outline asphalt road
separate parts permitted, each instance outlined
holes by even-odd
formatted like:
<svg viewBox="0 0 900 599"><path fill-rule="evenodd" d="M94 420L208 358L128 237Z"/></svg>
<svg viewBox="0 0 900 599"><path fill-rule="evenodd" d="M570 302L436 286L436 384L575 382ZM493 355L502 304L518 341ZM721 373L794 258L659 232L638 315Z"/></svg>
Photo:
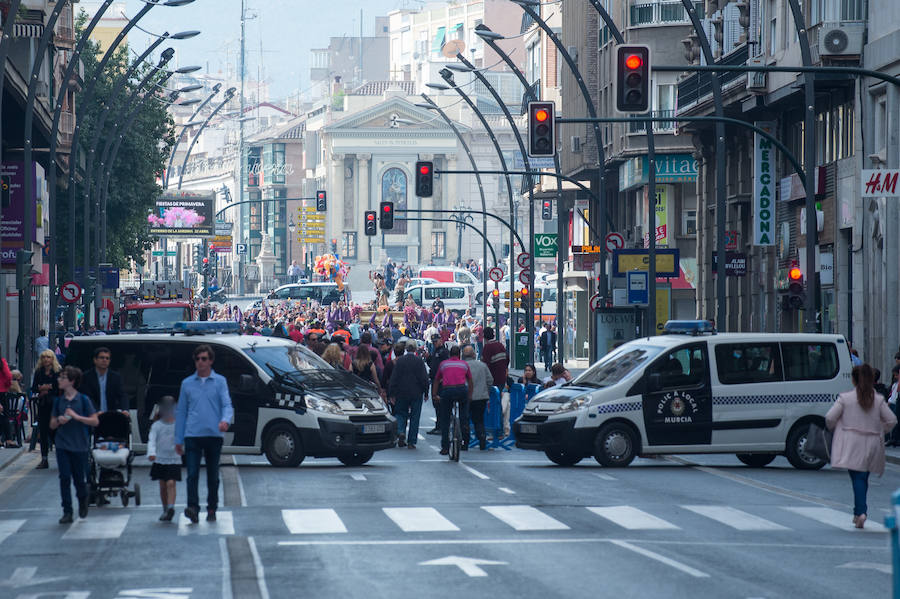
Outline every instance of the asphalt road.
<svg viewBox="0 0 900 599"><path fill-rule="evenodd" d="M134 480L142 485L142 506L122 507L121 502L91 510L88 518L71 525L56 524L60 513L56 470L35 471L36 455L25 454L0 472L0 597L124 598L129 597L359 597L421 596L428 597L737 597L885 597L891 581L889 537L881 525L893 490L900 486L900 468L890 464L883 479L872 478L869 501L869 524L864 532L852 529L849 477L841 471L800 472L780 458L764 469L745 468L732 456L675 456L663 459L640 459L627 469L605 469L588 459L572 469L553 466L540 453L517 450L468 451L458 465L437 454L436 437L426 436L415 451L400 448L380 452L367 466L348 468L333 460L308 460L295 470L274 469L260 456L224 457L219 521L215 524L159 523L160 499L143 460L134 470ZM184 483L178 484L179 515L185 499Z"/></svg>

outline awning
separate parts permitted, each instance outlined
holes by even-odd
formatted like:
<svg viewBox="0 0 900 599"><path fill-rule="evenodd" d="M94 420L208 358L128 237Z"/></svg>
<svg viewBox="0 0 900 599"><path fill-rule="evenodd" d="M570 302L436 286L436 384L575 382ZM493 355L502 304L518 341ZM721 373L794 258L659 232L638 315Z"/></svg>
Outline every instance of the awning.
<svg viewBox="0 0 900 599"><path fill-rule="evenodd" d="M438 28L433 42L432 48L432 52L439 52L444 44L446 28L442 26Z"/></svg>
<svg viewBox="0 0 900 599"><path fill-rule="evenodd" d="M13 37L20 38L39 38L43 35L44 29L44 24L34 24L14 23Z"/></svg>
<svg viewBox="0 0 900 599"><path fill-rule="evenodd" d="M451 27L448 33L453 33L463 28L463 23L458 23Z"/></svg>
<svg viewBox="0 0 900 599"><path fill-rule="evenodd" d="M679 277L675 278L665 278L661 277L657 278L657 283L667 283L671 285L671 289L676 290L692 290L695 288L687 278L684 269L680 267L679 272Z"/></svg>

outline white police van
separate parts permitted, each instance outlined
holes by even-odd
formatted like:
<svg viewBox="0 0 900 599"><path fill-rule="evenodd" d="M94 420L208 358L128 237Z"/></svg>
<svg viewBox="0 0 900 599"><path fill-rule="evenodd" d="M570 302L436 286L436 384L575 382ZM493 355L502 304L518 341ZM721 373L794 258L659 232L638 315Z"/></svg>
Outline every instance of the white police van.
<svg viewBox="0 0 900 599"><path fill-rule="evenodd" d="M194 372L192 353L201 344L209 344L215 353L214 370L226 378L234 409L234 420L225 435L222 453L243 454L264 454L274 466L297 466L307 457L336 457L346 465L362 465L370 459L375 451L392 447L396 438L396 423L373 386L353 375L334 369L314 353L288 339L215 333L236 331L236 324L223 322L188 322L176 324L177 334L150 334L138 336L89 336L73 338L68 349L65 363L86 370L91 368L94 348L103 346L111 350L111 369L122 375L124 392L131 408L134 450L145 451L154 407L165 394L177 398L182 380Z"/></svg>
<svg viewBox="0 0 900 599"><path fill-rule="evenodd" d="M716 334L708 321L669 321L664 335L633 340L615 349L570 383L543 391L531 399L514 424L518 448L543 450L551 462L570 466L591 455L603 466L626 466L637 456L658 454L733 453L748 466L763 467L779 455L784 455L796 469L820 469L826 462L803 451L810 422L824 426L824 416L839 393L852 389L850 351L842 335L729 333Z"/></svg>

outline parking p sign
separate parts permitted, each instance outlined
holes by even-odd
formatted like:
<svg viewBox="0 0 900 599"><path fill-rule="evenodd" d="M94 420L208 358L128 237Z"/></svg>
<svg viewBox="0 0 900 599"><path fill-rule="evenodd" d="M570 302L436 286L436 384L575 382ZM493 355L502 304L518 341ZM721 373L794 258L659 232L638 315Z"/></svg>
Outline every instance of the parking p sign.
<svg viewBox="0 0 900 599"><path fill-rule="evenodd" d="M558 235L550 233L551 234L535 234L535 256L538 258L551 258L557 256L558 246Z"/></svg>

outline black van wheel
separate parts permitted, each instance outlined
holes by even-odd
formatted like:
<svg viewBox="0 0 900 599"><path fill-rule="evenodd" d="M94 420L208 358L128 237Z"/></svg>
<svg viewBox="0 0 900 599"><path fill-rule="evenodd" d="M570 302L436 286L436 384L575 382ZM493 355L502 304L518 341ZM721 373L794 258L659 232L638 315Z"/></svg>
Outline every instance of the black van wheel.
<svg viewBox="0 0 900 599"><path fill-rule="evenodd" d="M776 456L773 454L750 454L744 453L742 454L736 454L736 456L741 462L750 467L759 468L766 466L774 460Z"/></svg>
<svg viewBox="0 0 900 599"><path fill-rule="evenodd" d="M623 467L629 465L635 457L635 442L632 430L623 423L610 423L601 428L595 440L594 447L594 456L596 461L603 466L610 467Z"/></svg>
<svg viewBox="0 0 900 599"><path fill-rule="evenodd" d="M280 423L273 426L268 433L265 440L264 448L267 459L274 467L297 467L305 457L300 437L295 427L287 423Z"/></svg>
<svg viewBox="0 0 900 599"><path fill-rule="evenodd" d="M357 451L339 455L338 458L345 466L360 466L365 464L373 457L374 453L373 451Z"/></svg>
<svg viewBox="0 0 900 599"><path fill-rule="evenodd" d="M825 466L826 460L807 454L804 450L807 439L809 426L809 422L805 422L794 426L788 436L785 452L785 455L791 464L797 469L810 470L818 470Z"/></svg>
<svg viewBox="0 0 900 599"><path fill-rule="evenodd" d="M554 463L560 466L573 466L579 463L583 458L582 456L573 454L560 449L548 449L544 451L547 458Z"/></svg>

